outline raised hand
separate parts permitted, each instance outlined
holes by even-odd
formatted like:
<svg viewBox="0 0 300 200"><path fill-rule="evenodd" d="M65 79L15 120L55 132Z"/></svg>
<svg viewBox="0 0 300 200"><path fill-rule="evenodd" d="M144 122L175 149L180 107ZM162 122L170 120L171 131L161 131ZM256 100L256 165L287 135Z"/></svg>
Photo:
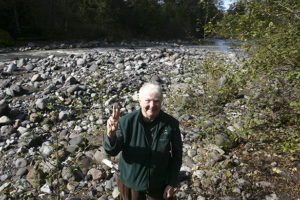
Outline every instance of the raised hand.
<svg viewBox="0 0 300 200"><path fill-rule="evenodd" d="M120 115L120 107L116 104L114 104L113 107L113 111L112 116L110 116L107 122L107 136L112 139L115 137L115 134L118 127L118 122Z"/></svg>

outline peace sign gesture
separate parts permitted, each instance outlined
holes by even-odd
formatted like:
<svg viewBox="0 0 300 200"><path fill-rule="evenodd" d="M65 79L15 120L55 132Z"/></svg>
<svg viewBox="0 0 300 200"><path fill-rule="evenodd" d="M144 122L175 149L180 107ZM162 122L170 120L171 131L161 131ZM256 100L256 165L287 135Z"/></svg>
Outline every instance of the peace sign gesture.
<svg viewBox="0 0 300 200"><path fill-rule="evenodd" d="M115 134L118 126L118 122L120 115L120 106L119 106L116 104L114 104L113 107L113 111L112 116L110 116L107 122L107 136L112 139L115 138Z"/></svg>

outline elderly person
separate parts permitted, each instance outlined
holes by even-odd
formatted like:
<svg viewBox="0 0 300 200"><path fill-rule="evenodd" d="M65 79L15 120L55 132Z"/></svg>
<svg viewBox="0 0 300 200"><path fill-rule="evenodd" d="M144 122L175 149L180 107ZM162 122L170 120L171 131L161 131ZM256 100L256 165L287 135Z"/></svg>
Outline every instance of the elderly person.
<svg viewBox="0 0 300 200"><path fill-rule="evenodd" d="M119 121L120 108L114 105L112 114L107 123L107 135L105 139L104 148L109 155L114 156L121 152L119 160L119 177L117 177L117 182L121 200L155 200L172 199L182 161L182 143L178 121L174 118L161 110L163 96L161 86L157 83L145 83L139 91L139 101L140 109L134 111L124 116Z"/></svg>

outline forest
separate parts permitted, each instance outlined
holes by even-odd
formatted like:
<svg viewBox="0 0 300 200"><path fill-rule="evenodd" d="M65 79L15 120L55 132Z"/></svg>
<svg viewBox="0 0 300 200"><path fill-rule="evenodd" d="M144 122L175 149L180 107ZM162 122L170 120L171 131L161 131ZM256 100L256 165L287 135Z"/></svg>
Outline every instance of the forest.
<svg viewBox="0 0 300 200"><path fill-rule="evenodd" d="M41 40L59 40L82 39L101 39L105 38L110 40L137 39L167 40L177 38L189 39L197 37L203 37L204 26L209 22L214 22L222 16L221 2L210 0L167 0L163 1L151 0L47 0L43 1L33 0L0 0L0 34L9 34L12 38L19 39L23 38Z"/></svg>

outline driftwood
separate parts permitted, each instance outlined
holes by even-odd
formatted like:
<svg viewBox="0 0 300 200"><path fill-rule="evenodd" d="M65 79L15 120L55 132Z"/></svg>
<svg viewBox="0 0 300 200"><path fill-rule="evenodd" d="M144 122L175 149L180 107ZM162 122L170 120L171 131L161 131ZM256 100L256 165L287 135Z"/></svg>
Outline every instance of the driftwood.
<svg viewBox="0 0 300 200"><path fill-rule="evenodd" d="M118 173L119 173L118 166L111 161L107 159L103 159L102 162L103 163L107 166L112 169L113 172Z"/></svg>

